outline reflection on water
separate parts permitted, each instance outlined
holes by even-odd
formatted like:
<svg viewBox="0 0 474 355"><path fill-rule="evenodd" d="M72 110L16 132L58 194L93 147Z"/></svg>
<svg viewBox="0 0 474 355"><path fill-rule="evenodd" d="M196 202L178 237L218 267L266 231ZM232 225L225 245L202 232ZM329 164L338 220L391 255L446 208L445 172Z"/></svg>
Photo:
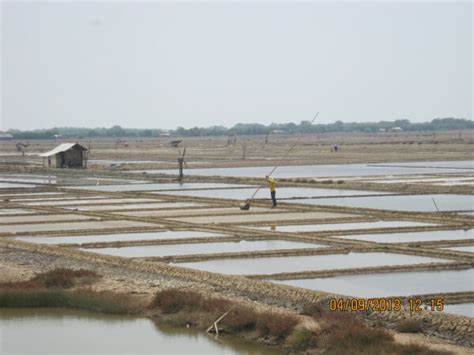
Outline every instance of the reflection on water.
<svg viewBox="0 0 474 355"><path fill-rule="evenodd" d="M203 333L187 329L172 328L162 325L158 325L147 319L127 316L105 315L81 311L62 309L0 309L0 354L22 353L37 354L58 354L125 353L131 354L144 353L152 354L167 353L238 354L257 354L267 355L279 353L274 350L236 340L221 338L217 340Z"/></svg>

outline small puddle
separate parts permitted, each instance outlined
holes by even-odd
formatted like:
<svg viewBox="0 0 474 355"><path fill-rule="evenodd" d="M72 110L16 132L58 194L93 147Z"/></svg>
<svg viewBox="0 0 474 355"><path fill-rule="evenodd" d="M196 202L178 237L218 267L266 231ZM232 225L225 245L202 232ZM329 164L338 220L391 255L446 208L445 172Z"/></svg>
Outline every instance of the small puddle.
<svg viewBox="0 0 474 355"><path fill-rule="evenodd" d="M452 314L465 316L474 318L474 303L470 302L472 303L453 304L449 305L444 305L444 312Z"/></svg>
<svg viewBox="0 0 474 355"><path fill-rule="evenodd" d="M29 309L0 309L0 316L1 352L6 354L18 353L39 354L68 354L72 353L85 354L138 354L175 353L188 354L192 353L213 354L255 354L268 355L282 353L274 349L252 344L236 339L230 339L222 336L217 340L203 332L187 329L173 328L161 324L157 324L148 319L129 316L107 315L75 310L61 309Z"/></svg>
<svg viewBox="0 0 474 355"><path fill-rule="evenodd" d="M340 236L337 238L383 243L399 243L412 242L435 241L453 240L474 239L473 229L468 230L450 230L438 231L420 232L398 233L372 234Z"/></svg>
<svg viewBox="0 0 474 355"><path fill-rule="evenodd" d="M356 197L352 198L316 199L293 200L288 202L307 204L331 206L350 207L389 210L427 212L436 212L437 208L441 211L468 211L474 209L474 197L470 195L440 194L435 195L398 195L384 196Z"/></svg>
<svg viewBox="0 0 474 355"><path fill-rule="evenodd" d="M352 230L376 228L395 228L408 227L429 226L433 226L436 224L406 221L378 221L374 222L349 223L327 224L298 225L275 225L263 227L255 227L254 229L283 232L314 232L325 231L348 230Z"/></svg>
<svg viewBox="0 0 474 355"><path fill-rule="evenodd" d="M367 267L385 266L394 265L407 265L423 263L444 262L450 262L448 260L400 254L388 253L357 253L303 256L279 257L249 258L213 260L197 262L179 263L175 265L189 268L212 272L216 272L224 274L242 275L269 274L291 272L297 272Z"/></svg>
<svg viewBox="0 0 474 355"><path fill-rule="evenodd" d="M282 281L272 280L274 282L309 289L357 297L371 298L378 297L401 296L441 293L452 292L463 292L474 291L474 286L472 281L474 278L474 269L466 270L431 271L413 272L383 273L375 274L353 275L346 275L327 278L322 278L291 280L286 280Z"/></svg>
<svg viewBox="0 0 474 355"><path fill-rule="evenodd" d="M106 248L84 249L84 250L97 253L125 257L159 257L183 255L205 254L260 251L290 249L319 248L324 246L318 244L277 240L276 240L267 240L263 241L249 241L227 242L205 243L182 244L166 245L138 246L115 248Z"/></svg>
<svg viewBox="0 0 474 355"><path fill-rule="evenodd" d="M17 237L13 239L31 243L48 244L79 244L88 243L111 242L138 241L165 240L169 239L202 238L226 236L222 234L215 234L210 232L190 231L165 231L161 232L136 233L118 234L95 235L83 236L47 237Z"/></svg>

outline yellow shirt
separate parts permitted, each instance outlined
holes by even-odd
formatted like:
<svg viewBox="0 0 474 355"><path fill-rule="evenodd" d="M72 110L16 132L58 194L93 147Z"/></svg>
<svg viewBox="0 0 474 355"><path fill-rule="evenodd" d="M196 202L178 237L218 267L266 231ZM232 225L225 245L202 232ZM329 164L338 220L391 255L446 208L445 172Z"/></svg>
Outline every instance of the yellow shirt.
<svg viewBox="0 0 474 355"><path fill-rule="evenodd" d="M271 176L267 181L268 186L271 192L277 191L276 190L276 182Z"/></svg>

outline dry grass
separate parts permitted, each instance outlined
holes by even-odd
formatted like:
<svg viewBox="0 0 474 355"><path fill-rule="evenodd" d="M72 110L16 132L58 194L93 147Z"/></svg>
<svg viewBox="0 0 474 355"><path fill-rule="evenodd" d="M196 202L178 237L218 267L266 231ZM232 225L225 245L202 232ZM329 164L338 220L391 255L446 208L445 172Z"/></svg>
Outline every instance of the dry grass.
<svg viewBox="0 0 474 355"><path fill-rule="evenodd" d="M219 324L225 331L232 332L256 331L261 336L269 336L279 339L284 338L291 333L298 322L297 317L290 314L285 314L273 312L259 312L247 306L235 304L235 303L225 299L216 297L207 297L193 291L186 291L171 289L159 292L156 296L151 306L153 308L158 308L163 314L168 315L168 320L175 324L189 324L194 325L200 328L206 328L224 313L230 310L228 314Z"/></svg>
<svg viewBox="0 0 474 355"><path fill-rule="evenodd" d="M34 277L27 281L18 282L0 283L0 289L15 289L19 290L24 289L47 288L62 288L67 289L79 285L89 285L100 277L98 274L92 271L81 269L77 270L61 268L58 268L53 270L37 274Z"/></svg>
<svg viewBox="0 0 474 355"><path fill-rule="evenodd" d="M422 325L420 320L414 319L408 319L400 321L397 325L397 330L402 333L417 333L421 332L422 328Z"/></svg>

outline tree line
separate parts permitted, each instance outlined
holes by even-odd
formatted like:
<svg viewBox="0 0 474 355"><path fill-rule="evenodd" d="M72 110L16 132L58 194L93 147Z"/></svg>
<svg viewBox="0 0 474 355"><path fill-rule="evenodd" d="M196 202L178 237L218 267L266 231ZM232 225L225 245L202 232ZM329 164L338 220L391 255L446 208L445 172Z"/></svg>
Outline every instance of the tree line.
<svg viewBox="0 0 474 355"><path fill-rule="evenodd" d="M236 135L264 135L274 133L326 133L349 132L361 132L372 133L395 130L400 131L440 131L453 130L474 129L474 124L472 120L456 118L436 118L429 122L413 123L406 119L391 121L367 122L352 122L346 123L339 121L328 124L312 124L308 121L302 121L298 124L290 123L265 125L256 123L245 124L239 123L230 128L222 126L200 127L189 128L179 127L175 130L123 128L117 125L109 128L86 128L62 127L49 129L24 131L14 129L7 131L16 139L86 138L101 138L141 137L146 138L164 136L178 136L182 137Z"/></svg>

